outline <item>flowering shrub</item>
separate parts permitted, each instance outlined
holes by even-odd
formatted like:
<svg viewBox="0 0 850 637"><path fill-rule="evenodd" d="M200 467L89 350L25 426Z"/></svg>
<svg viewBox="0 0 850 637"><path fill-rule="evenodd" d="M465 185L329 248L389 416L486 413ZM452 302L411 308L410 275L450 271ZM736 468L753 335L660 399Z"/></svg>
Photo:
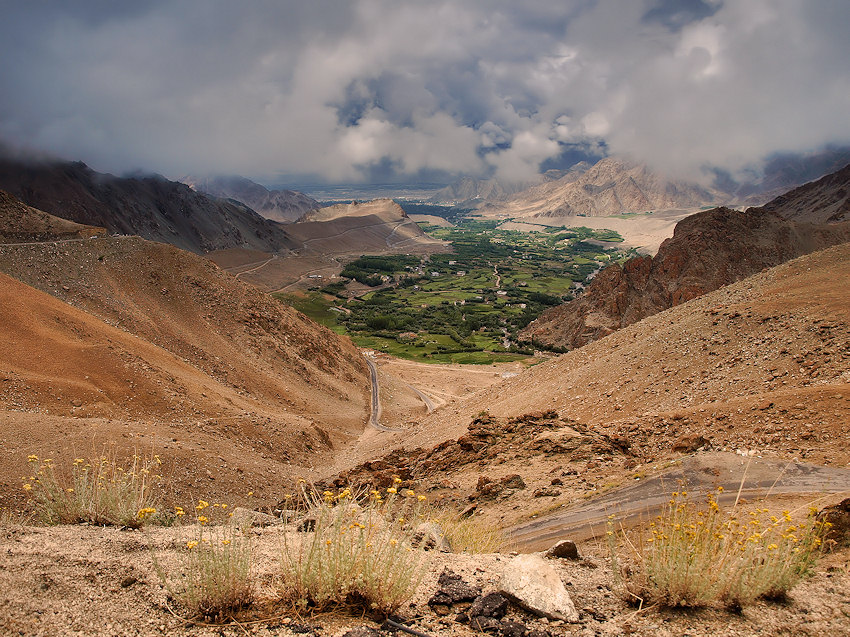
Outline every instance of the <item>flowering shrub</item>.
<svg viewBox="0 0 850 637"><path fill-rule="evenodd" d="M724 513L713 495L708 495L706 507L698 507L690 501L686 492L677 492L672 495L663 512L650 526L650 535L633 543L623 536L633 550L633 568L621 569L615 544L616 532L610 519L608 534L615 573L630 598L672 606L704 606L719 601L731 607L740 607L759 598L781 598L809 571L817 556L825 526L814 518L816 510L803 521L795 522L790 511L784 511L780 517L763 507L744 515L736 512Z"/></svg>
<svg viewBox="0 0 850 637"><path fill-rule="evenodd" d="M135 455L125 466L106 456L91 460L78 458L73 461L70 472L58 470L51 459L40 460L35 454L27 457L31 468L31 475L24 479L23 489L34 499L39 517L45 524L69 524L86 522L94 524L123 526L137 528L151 521L156 515L156 507L159 499L158 488L162 477L156 473L161 463L157 455L147 459Z"/></svg>
<svg viewBox="0 0 850 637"><path fill-rule="evenodd" d="M353 494L350 489L319 494L304 488L300 497L310 513L302 524L305 531L299 541L286 539L281 554L281 595L299 606L321 609L344 604L356 605L386 613L392 612L412 596L427 566L426 542L417 540L417 526L424 521L425 498L411 490L400 490L397 483L382 493L374 489L371 493Z"/></svg>

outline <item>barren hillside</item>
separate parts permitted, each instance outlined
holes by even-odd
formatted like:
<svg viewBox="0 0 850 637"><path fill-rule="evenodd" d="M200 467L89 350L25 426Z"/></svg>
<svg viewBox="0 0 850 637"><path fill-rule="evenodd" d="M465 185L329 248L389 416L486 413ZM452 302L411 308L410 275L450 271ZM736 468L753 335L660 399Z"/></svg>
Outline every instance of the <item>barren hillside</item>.
<svg viewBox="0 0 850 637"><path fill-rule="evenodd" d="M105 229L92 226L83 225L57 217L28 206L4 191L0 190L0 243L8 243L42 241L52 239L76 239L87 238L102 235L106 233Z"/></svg>
<svg viewBox="0 0 850 637"><path fill-rule="evenodd" d="M0 372L7 377L0 389L5 450L18 458L52 449L69 454L68 443L94 445L94 440L151 446L168 458L180 453L167 442L173 438L183 444L203 438L198 458L214 458L212 465L189 463L184 478L191 483L214 469L223 473L214 488L223 488L225 478L238 483L260 479L264 487L272 488L269 476L290 474L290 463L308 467L332 447L356 439L368 420L369 382L365 363L353 344L225 273L207 260L166 245L135 238L100 238L62 243L0 246L0 270L58 298L54 300L17 282L5 282L9 297L34 298L54 312L47 316L23 304L16 316L7 315ZM150 430L155 439L126 440L123 432ZM24 433L36 422L44 422L44 435L33 439ZM258 474L240 476L237 467L246 472L253 462L266 467ZM7 490L16 481L9 474L1 480ZM37 371L54 363L58 366L51 373ZM80 433L64 441L62 430ZM19 371L23 359L35 366ZM82 353L78 354L61 354L65 347ZM57 318L64 311L74 319Z"/></svg>
<svg viewBox="0 0 850 637"><path fill-rule="evenodd" d="M786 219L816 223L836 223L850 220L850 191L847 186L850 182L850 164L841 170L788 192L765 204L762 209L773 212Z"/></svg>

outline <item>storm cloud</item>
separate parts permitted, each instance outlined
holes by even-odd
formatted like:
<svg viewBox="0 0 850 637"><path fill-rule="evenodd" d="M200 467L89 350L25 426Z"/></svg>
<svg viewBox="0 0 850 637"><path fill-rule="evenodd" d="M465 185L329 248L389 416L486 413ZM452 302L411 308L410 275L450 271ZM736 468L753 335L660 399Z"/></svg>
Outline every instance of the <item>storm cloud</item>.
<svg viewBox="0 0 850 637"><path fill-rule="evenodd" d="M335 182L465 174L523 179L568 157L623 153L680 176L698 177L709 166L733 172L756 165L772 153L808 151L827 144L850 142L850 38L850 4L843 0L644 0L531 0L404 1L390 0L233 2L210 0L116 2L94 0L74 2L4 2L0 36L0 142L84 161L104 171L150 170L172 175L208 173L319 178Z"/></svg>

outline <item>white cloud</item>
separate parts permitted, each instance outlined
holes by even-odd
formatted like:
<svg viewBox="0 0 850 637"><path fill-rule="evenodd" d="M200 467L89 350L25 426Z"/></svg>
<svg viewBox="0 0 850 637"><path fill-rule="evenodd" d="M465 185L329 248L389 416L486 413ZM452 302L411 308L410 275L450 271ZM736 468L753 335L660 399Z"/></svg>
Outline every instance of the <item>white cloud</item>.
<svg viewBox="0 0 850 637"><path fill-rule="evenodd" d="M130 6L98 2L21 3L7 10L0 32L0 140L51 151L112 171L142 168L168 173L313 174L332 180L366 179L374 167L390 166L399 174L430 172L485 174L492 170L509 179L526 178L567 145L598 145L693 177L707 164L737 170L775 151L807 150L829 142L849 142L850 82L849 3L833 0L715 0L690 12L675 3L604 0L534 1L520 4L507 0L424 0L414 3L380 0L251 3L247 5L211 0L141 1Z"/></svg>

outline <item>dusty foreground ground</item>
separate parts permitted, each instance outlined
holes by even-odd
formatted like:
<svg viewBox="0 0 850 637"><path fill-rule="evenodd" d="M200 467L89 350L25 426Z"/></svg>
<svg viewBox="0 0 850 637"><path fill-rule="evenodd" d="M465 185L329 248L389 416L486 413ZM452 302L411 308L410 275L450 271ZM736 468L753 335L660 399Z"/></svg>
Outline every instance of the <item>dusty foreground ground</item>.
<svg viewBox="0 0 850 637"><path fill-rule="evenodd" d="M4 567L0 572L0 634L7 635L342 635L355 626L378 625L340 610L331 615L299 617L281 607L266 609L264 621L246 618L239 624L209 627L181 619L181 609L164 588L154 566L154 559L170 573L178 573L192 532L185 527L129 531L88 527L34 527L6 526L0 529L0 546ZM540 620L512 607L508 615L532 629L547 630L553 635L780 635L846 635L850 629L850 551L834 552L821 560L814 575L797 586L786 603L760 602L737 614L718 609L685 612L650 608L639 611L626 605L614 589L604 547L589 543L579 545L583 560L551 560L581 613L580 621L572 625ZM473 635L468 627L454 622L454 614L439 618L430 612L426 602L436 589L436 577L446 566L486 591L494 586L510 555L439 555L435 559L410 605L399 612L407 624L428 635ZM278 527L251 530L261 586L269 595L273 591L284 530Z"/></svg>

